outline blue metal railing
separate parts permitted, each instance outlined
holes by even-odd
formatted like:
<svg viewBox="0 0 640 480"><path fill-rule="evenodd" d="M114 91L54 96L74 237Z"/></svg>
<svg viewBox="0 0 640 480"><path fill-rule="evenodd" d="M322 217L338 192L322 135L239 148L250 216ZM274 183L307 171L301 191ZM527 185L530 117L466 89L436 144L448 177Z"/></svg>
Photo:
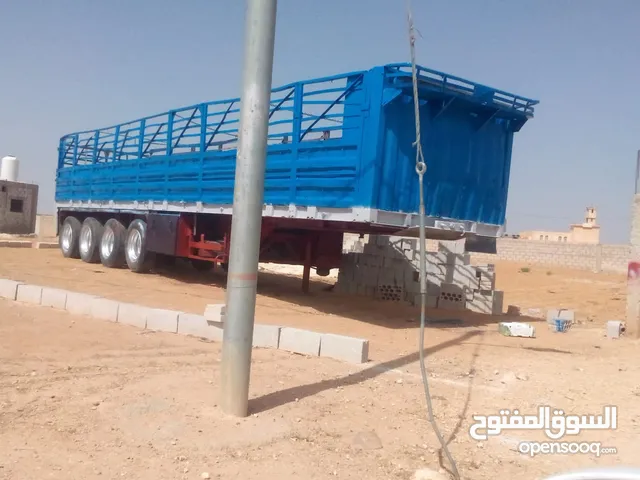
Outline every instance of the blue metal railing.
<svg viewBox="0 0 640 480"><path fill-rule="evenodd" d="M80 132L64 136L60 141L59 168L106 163L148 158L158 155L168 156L186 153L197 153L233 150L237 147L240 107L240 98L209 102L173 110L168 112L105 128ZM290 147L302 141L338 140L344 136L346 130L359 128L356 122L346 126L348 118L359 117L360 111L345 115L345 106L348 95L362 88L363 72L348 74L295 83L274 89L272 93L268 137L269 144L291 144Z"/></svg>
<svg viewBox="0 0 640 480"><path fill-rule="evenodd" d="M419 85L449 95L465 97L467 100L489 105L499 108L529 115L533 115L534 107L540 102L489 87L451 75L423 67L417 66ZM387 65L387 77L395 79L398 85L411 86L411 65L404 63Z"/></svg>
<svg viewBox="0 0 640 480"><path fill-rule="evenodd" d="M63 168L149 158L158 155L169 156L187 153L204 153L237 149L240 106L240 98L226 100L203 103L105 128L80 132L64 136L60 142L58 167ZM288 144L292 148L301 142L327 140L337 142L351 130L360 129L360 123L352 120L361 115L359 109L344 110L350 95L363 88L364 70L293 83L272 90L268 137L269 145ZM531 116L537 101L494 89L447 74L418 66L420 88L452 97L463 97L467 100L519 115ZM411 64L391 64L384 67L387 81L400 89L411 85Z"/></svg>

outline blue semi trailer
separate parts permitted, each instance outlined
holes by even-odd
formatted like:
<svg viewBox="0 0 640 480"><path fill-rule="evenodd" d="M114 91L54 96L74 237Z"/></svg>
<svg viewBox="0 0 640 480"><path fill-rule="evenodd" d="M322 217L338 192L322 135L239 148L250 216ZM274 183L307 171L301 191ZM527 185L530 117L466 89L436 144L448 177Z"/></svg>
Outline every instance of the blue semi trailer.
<svg viewBox="0 0 640 480"><path fill-rule="evenodd" d="M411 67L407 64L391 64L365 70L289 84L272 90L261 241L261 261L305 265L306 274L314 267L321 276L340 265L343 232L391 234L418 226L418 185L415 172L415 135ZM240 98L198 104L110 127L65 135L60 141L56 182L56 200L59 216L60 248L65 256L115 267L128 266L133 272L148 272L159 258L182 257L190 259L197 269L208 269L217 263L226 266L228 258L240 106ZM426 177L426 222L430 238L494 238L501 235L505 220L513 137L533 115L536 101L418 66L419 91L423 148L428 166Z"/></svg>

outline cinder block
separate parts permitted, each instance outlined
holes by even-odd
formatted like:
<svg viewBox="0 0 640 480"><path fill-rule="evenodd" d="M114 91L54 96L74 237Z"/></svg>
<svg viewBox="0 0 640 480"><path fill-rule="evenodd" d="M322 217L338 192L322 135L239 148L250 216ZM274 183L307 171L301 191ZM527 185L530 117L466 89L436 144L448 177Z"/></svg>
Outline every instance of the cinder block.
<svg viewBox="0 0 640 480"><path fill-rule="evenodd" d="M147 316L150 308L128 303L120 303L118 310L118 323L134 326L142 329L146 328Z"/></svg>
<svg viewBox="0 0 640 480"><path fill-rule="evenodd" d="M210 325L205 317L201 315L180 312L178 316L178 334L185 335L189 335L213 341L222 342L223 338L223 328L214 325Z"/></svg>
<svg viewBox="0 0 640 480"><path fill-rule="evenodd" d="M438 301L438 308L454 310L462 310L465 308L466 300L466 289L459 285L444 283L441 286L440 295Z"/></svg>
<svg viewBox="0 0 640 480"><path fill-rule="evenodd" d="M11 280L5 279L0 279L0 298L4 298L12 301L16 300L18 288L19 285L22 285L22 283Z"/></svg>
<svg viewBox="0 0 640 480"><path fill-rule="evenodd" d="M91 316L97 319L109 321L113 322L117 322L118 318L119 302L113 300L102 298L94 298L91 302Z"/></svg>
<svg viewBox="0 0 640 480"><path fill-rule="evenodd" d="M224 322L226 315L226 304L208 304L205 309L204 316L207 321L217 324L221 324Z"/></svg>
<svg viewBox="0 0 640 480"><path fill-rule="evenodd" d="M23 284L22 285L18 285L17 289L16 300L20 302L32 304L37 305L41 305L42 293L43 288L39 286Z"/></svg>
<svg viewBox="0 0 640 480"><path fill-rule="evenodd" d="M473 288L477 286L477 277L475 268L470 266L459 264L446 266L445 283L457 285L464 288Z"/></svg>
<svg viewBox="0 0 640 480"><path fill-rule="evenodd" d="M321 335L319 333L295 328L283 327L280 333L279 349L307 355L318 356L320 352Z"/></svg>
<svg viewBox="0 0 640 480"><path fill-rule="evenodd" d="M369 340L332 334L321 334L320 351L320 356L336 359L351 363L357 364L366 363L368 360Z"/></svg>
<svg viewBox="0 0 640 480"><path fill-rule="evenodd" d="M151 330L168 332L173 333L177 333L178 329L178 317L180 312L161 309L150 309L147 315L146 328Z"/></svg>
<svg viewBox="0 0 640 480"><path fill-rule="evenodd" d="M472 299L467 301L466 306L467 309L473 312L485 314L490 315L493 311L493 292L481 291L475 291Z"/></svg>
<svg viewBox="0 0 640 480"><path fill-rule="evenodd" d="M439 298L439 294L438 296L432 295L428 295L427 298L427 307L430 308L438 308Z"/></svg>
<svg viewBox="0 0 640 480"><path fill-rule="evenodd" d="M438 250L442 252L458 254L465 254L465 240L455 240L453 241L442 241L439 243Z"/></svg>
<svg viewBox="0 0 640 480"><path fill-rule="evenodd" d="M59 289L44 287L42 290L41 305L44 306L64 310L66 307L67 295L67 291Z"/></svg>
<svg viewBox="0 0 640 480"><path fill-rule="evenodd" d="M439 296L428 294L427 297L427 308L438 308L439 298ZM418 293L414 295L412 300L412 304L417 307L421 307L421 295L422 294Z"/></svg>
<svg viewBox="0 0 640 480"><path fill-rule="evenodd" d="M34 245L36 249L55 249L59 247L58 243L52 242L36 242Z"/></svg>
<svg viewBox="0 0 640 480"><path fill-rule="evenodd" d="M493 294L492 313L494 315L502 315L504 307L504 291L494 290Z"/></svg>
<svg viewBox="0 0 640 480"><path fill-rule="evenodd" d="M255 324L253 332L253 347L269 348L273 348L277 349L279 345L281 326L259 324Z"/></svg>
<svg viewBox="0 0 640 480"><path fill-rule="evenodd" d="M0 241L0 247L13 248L32 248L32 241L12 240L3 240L5 241Z"/></svg>
<svg viewBox="0 0 640 480"><path fill-rule="evenodd" d="M65 308L69 313L76 315L91 315L91 308L93 300L100 297L94 295L72 292L67 292L67 297L66 301Z"/></svg>

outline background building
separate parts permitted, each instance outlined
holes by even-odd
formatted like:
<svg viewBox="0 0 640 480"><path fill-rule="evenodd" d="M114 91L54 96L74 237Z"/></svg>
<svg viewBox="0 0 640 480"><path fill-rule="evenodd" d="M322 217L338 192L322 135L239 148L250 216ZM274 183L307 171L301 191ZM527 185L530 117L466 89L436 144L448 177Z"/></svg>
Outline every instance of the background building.
<svg viewBox="0 0 640 480"><path fill-rule="evenodd" d="M37 206L38 196L38 185L21 183L17 181L18 175L18 158L11 156L6 156L0 160L0 233L15 234L30 234L34 233L36 225Z"/></svg>
<svg viewBox="0 0 640 480"><path fill-rule="evenodd" d="M586 211L585 220L582 224L574 224L570 225L569 231L545 231L541 230L525 231L520 233L519 238L527 240L533 240L551 242L576 243L589 244L600 244L600 226L596 224L597 214L595 207L587 207Z"/></svg>

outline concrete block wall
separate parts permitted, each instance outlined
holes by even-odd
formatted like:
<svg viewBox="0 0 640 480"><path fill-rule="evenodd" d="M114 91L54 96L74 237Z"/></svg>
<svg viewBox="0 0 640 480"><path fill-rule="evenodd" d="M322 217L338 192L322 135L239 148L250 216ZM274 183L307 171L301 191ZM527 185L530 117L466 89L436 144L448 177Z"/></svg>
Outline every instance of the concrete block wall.
<svg viewBox="0 0 640 480"><path fill-rule="evenodd" d="M343 260L335 290L339 293L369 297L385 301L404 302L418 306L421 301L420 290L419 239L403 237L375 236L370 235L366 243L361 239L351 239L345 242ZM495 289L495 271L491 265L471 266L469 254L464 253L464 242L440 242L428 245L427 262L427 305L432 308L465 309L467 301L472 301L476 292L491 292L491 302L487 314L502 309L501 296L492 294ZM439 250L433 251L434 245Z"/></svg>
<svg viewBox="0 0 640 480"><path fill-rule="evenodd" d="M480 262L493 263L498 260L554 266L595 271L599 271L622 273L626 272L630 251L630 245L604 245L575 244L552 242L545 242L507 238L499 238L497 242L497 254L486 254L472 253L474 262Z"/></svg>

